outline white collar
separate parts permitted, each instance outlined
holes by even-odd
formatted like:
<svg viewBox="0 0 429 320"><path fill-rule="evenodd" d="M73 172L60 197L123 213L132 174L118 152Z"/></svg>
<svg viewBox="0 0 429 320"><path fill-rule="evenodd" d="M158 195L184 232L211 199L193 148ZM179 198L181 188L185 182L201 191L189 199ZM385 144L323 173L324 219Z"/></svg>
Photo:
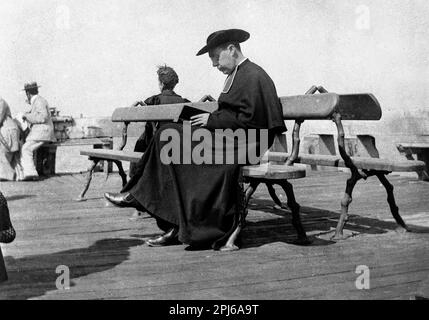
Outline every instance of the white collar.
<svg viewBox="0 0 429 320"><path fill-rule="evenodd" d="M244 58L241 62L237 64L237 68L239 66L247 60L248 60L248 58Z"/></svg>
<svg viewBox="0 0 429 320"><path fill-rule="evenodd" d="M231 88L236 76L238 69L241 64L247 60L247 58L244 58L242 61L237 64L233 72L227 76L227 77L224 83L224 87L222 91L222 93L228 93Z"/></svg>
<svg viewBox="0 0 429 320"><path fill-rule="evenodd" d="M33 104L35 100L38 96L39 95L35 95L31 97L30 104Z"/></svg>

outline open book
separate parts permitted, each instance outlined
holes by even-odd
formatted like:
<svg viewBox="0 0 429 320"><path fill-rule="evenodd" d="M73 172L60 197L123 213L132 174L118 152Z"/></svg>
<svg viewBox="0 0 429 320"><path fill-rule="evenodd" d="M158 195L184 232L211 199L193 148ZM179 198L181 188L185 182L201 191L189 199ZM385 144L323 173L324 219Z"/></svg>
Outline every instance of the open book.
<svg viewBox="0 0 429 320"><path fill-rule="evenodd" d="M190 121L190 118L196 115L207 113L209 112L200 109L185 105L183 108L181 113L179 117L179 120L184 121Z"/></svg>

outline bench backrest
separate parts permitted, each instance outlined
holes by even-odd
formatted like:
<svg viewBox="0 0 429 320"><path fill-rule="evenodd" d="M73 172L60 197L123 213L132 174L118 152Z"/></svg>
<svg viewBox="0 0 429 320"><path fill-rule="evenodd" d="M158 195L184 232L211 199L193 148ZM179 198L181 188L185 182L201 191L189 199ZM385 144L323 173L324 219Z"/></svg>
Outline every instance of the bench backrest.
<svg viewBox="0 0 429 320"><path fill-rule="evenodd" d="M382 114L380 105L376 99L372 94L356 94L340 95L333 93L323 93L325 94L305 95L282 97L280 98L283 108L283 115L285 120L293 120L297 119L310 120L317 120L330 119L335 112L339 112L342 116L342 120L380 120Z"/></svg>
<svg viewBox="0 0 429 320"><path fill-rule="evenodd" d="M123 108L119 108L115 110L112 116L112 122L135 122L158 121L172 121L176 122L181 114L184 107L188 106L206 111L206 112L211 113L216 110L218 106L217 102L198 102L194 103L187 103L158 105L154 106L135 107Z"/></svg>
<svg viewBox="0 0 429 320"><path fill-rule="evenodd" d="M356 94L340 95L333 93L323 93L325 94L305 95L282 97L280 99L283 109L283 116L285 120L294 120L298 119L309 120L319 120L330 119L335 112L339 112L342 116L342 120L379 120L382 114L380 106L375 97L371 94ZM112 116L112 122L134 122L157 121L177 121L185 106L190 106L210 113L214 111L218 108L217 102L199 102L195 103L173 104L141 107L121 108L115 110Z"/></svg>

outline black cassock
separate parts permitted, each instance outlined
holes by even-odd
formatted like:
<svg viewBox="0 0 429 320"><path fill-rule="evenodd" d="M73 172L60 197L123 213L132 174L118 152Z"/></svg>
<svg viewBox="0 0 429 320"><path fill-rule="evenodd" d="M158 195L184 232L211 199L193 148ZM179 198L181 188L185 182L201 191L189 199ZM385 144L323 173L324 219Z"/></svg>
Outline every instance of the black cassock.
<svg viewBox="0 0 429 320"><path fill-rule="evenodd" d="M183 144L190 143L182 140L184 124L178 123L163 125L156 133L152 141L138 165L139 170L122 191L131 193L151 215L157 218L158 226L165 231L173 225L179 226L179 240L183 243L196 246L203 245L209 245L216 249L220 248L225 242L238 223L243 196L239 183L241 164L193 164L163 164L161 160L161 151L168 142L161 141L161 133L168 129L173 129L179 132ZM271 145L273 136L286 130L283 119L281 105L273 82L263 69L246 59L237 69L235 75L231 75L232 86L221 94L218 100L219 109L212 113L206 127L213 133L215 129L269 129ZM193 141L192 148L201 143ZM192 126L192 131L199 129ZM214 147L212 152L217 152Z"/></svg>
<svg viewBox="0 0 429 320"><path fill-rule="evenodd" d="M152 105L173 104L191 102L185 98L180 97L182 96L176 94L173 90L165 89L160 94L149 97L143 102L147 105ZM137 141L134 150L136 152L146 152L147 149L154 136L155 131L159 128L161 123L157 122L152 122L150 121L146 123L144 131ZM129 176L132 177L137 171L137 167L135 163L130 164Z"/></svg>

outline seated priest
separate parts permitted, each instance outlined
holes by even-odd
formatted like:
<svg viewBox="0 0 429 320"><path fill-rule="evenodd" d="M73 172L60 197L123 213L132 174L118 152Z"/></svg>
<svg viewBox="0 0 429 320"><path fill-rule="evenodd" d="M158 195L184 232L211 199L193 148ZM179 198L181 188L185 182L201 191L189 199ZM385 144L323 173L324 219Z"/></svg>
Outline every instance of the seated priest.
<svg viewBox="0 0 429 320"><path fill-rule="evenodd" d="M147 241L148 246L163 246L182 243L195 247L210 247L216 250L222 248L238 224L244 205L244 194L240 175L242 166L248 164L250 151L259 150L259 159L271 145L275 135L286 131L283 119L282 108L273 81L263 69L243 55L240 44L249 39L249 32L238 29L216 31L208 37L206 45L198 52L197 57L208 52L212 65L227 76L223 90L218 99L219 109L210 114L206 113L193 116L189 122L167 124L158 130L139 163L139 170L119 194L105 193L106 199L117 206L142 208L157 220L158 227L164 231L162 235ZM234 143L234 154L245 147L246 152L244 161L225 162L209 161L201 163L193 158L189 162L184 160L190 153L194 155L195 148L201 147L200 141L189 141L188 129L194 133L204 128L204 136L211 135L215 141L218 130L233 132L243 131L247 134L245 144ZM177 132L181 139L179 163L166 163L162 160L164 147L169 143L165 138L167 132ZM218 148L217 144L209 143L210 149L204 149L204 153L211 153L217 160L219 152L224 160L225 147ZM265 143L263 137L263 132L267 133ZM234 159L238 159L240 155L235 155ZM187 144L192 145L188 151ZM234 133L229 139L234 139Z"/></svg>

